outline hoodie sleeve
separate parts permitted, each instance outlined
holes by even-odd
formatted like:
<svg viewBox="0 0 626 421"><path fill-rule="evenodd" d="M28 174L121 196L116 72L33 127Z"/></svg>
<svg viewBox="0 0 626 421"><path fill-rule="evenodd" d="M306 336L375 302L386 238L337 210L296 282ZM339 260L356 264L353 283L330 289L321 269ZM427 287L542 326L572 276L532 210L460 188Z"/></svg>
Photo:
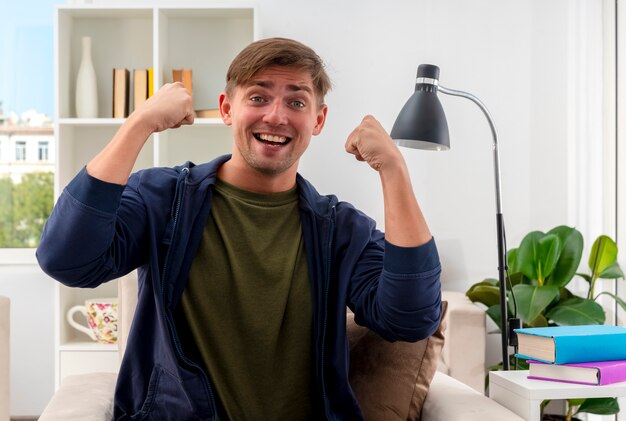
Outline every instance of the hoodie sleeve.
<svg viewBox="0 0 626 421"><path fill-rule="evenodd" d="M36 252L37 259L44 272L66 285L74 287L94 287L108 280L119 277L140 265L144 258L143 247L146 235L146 222L145 207L141 197L131 185L123 186L102 181L90 176L84 167L61 194L44 228L39 246Z"/></svg>
<svg viewBox="0 0 626 421"><path fill-rule="evenodd" d="M385 241L384 261L383 270L379 278L377 291L378 313L384 315L386 326L391 328L403 338L408 341L420 340L433 334L438 327L441 316L441 293L440 274L441 270L435 240L431 238L429 242L417 247L399 247Z"/></svg>
<svg viewBox="0 0 626 421"><path fill-rule="evenodd" d="M353 261L348 254L348 260L353 262L351 277L350 299L356 322L373 330L389 341L399 340L412 342L428 337L436 331L441 317L441 291L440 276L441 268L434 238L422 245L415 247L399 247L384 240L384 234L376 230L374 221L360 213L358 222L352 224L351 242L356 248L353 252L359 256Z"/></svg>

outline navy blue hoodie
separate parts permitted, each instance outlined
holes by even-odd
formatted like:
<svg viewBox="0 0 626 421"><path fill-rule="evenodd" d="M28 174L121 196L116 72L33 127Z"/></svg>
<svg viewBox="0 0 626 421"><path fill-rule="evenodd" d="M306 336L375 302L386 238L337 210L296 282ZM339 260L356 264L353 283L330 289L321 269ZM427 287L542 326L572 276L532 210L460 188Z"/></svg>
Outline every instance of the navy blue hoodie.
<svg viewBox="0 0 626 421"><path fill-rule="evenodd" d="M224 156L209 163L196 166L190 163L180 167L147 169L131 175L126 187L91 178L84 168L61 194L45 227L37 253L38 262L44 271L67 286L92 288L139 268L138 303L116 387L114 415L115 420L216 420L221 404L212 389L210 378L197 362L189 359L181 345L173 315L187 282L189 269L198 247L211 206L212 188L219 166L230 157ZM440 317L440 267L434 239L419 247L397 247L385 241L384 234L375 228L375 222L346 202L339 202L335 196L321 196L305 179L298 175L299 206L313 302L313 368L315 406L319 414L329 420L359 420L363 418L348 381L349 355L346 333L346 305L354 312L356 322L373 330L389 341L416 341L429 336L436 330Z"/></svg>

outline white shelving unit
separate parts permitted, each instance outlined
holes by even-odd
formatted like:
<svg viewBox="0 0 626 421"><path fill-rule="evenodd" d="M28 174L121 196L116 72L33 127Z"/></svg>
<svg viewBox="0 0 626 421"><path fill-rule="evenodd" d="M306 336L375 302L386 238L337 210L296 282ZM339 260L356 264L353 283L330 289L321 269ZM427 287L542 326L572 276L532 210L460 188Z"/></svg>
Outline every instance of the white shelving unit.
<svg viewBox="0 0 626 421"><path fill-rule="evenodd" d="M218 95L223 90L227 67L238 52L256 38L255 7L236 5L195 2L190 6L114 4L110 5L59 5L55 11L55 129L56 153L55 198L81 168L109 142L124 120L110 118L112 114L112 68L121 67L131 70L131 105L132 101L132 69L154 68L154 90L170 81L173 68L192 68L194 109L217 108ZM117 297L117 282L113 281L94 289L75 289L57 285L55 318L56 388L67 375L100 371L118 371L117 346L93 343L87 336L71 327L65 320L65 314L73 305L82 304L87 298ZM152 135L139 156L134 170L156 166L174 166L189 160L204 162L218 155L231 152L232 132L218 119L200 118L193 125ZM74 99L76 78L81 57L81 39L84 35L92 38L92 60L96 71L98 95L99 118L76 119Z"/></svg>

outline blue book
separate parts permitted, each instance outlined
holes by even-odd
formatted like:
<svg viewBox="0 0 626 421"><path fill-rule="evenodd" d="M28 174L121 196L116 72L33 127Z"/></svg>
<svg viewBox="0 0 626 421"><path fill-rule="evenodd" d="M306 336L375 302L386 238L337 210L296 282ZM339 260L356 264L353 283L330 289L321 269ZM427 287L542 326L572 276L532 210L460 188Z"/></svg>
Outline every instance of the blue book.
<svg viewBox="0 0 626 421"><path fill-rule="evenodd" d="M580 326L561 326L514 329L518 336L519 347L516 356L522 358L557 364L616 360L626 360L626 327L602 325L582 325Z"/></svg>

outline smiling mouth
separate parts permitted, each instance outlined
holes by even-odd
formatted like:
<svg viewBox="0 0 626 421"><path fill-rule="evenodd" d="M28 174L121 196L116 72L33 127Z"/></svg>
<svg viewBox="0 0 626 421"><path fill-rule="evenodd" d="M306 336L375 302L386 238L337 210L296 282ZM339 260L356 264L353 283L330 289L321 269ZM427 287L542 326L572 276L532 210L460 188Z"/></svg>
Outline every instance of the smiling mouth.
<svg viewBox="0 0 626 421"><path fill-rule="evenodd" d="M291 140L291 137L267 134L263 133L254 133L253 136L259 141L266 144L271 145L279 146L288 144Z"/></svg>

